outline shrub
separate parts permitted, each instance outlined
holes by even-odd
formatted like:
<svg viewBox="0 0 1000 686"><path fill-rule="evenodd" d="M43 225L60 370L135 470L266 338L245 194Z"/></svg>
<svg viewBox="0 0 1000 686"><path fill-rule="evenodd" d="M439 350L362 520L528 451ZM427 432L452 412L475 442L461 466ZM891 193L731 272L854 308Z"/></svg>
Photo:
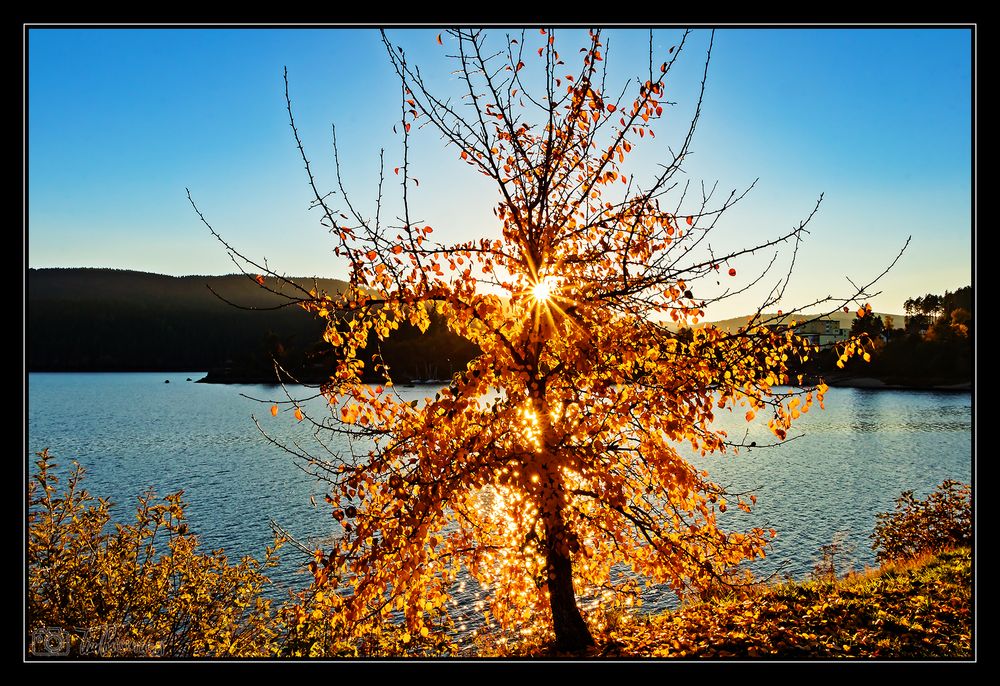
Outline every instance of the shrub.
<svg viewBox="0 0 1000 686"><path fill-rule="evenodd" d="M896 499L894 512L879 513L873 535L873 547L877 552L876 559L881 563L891 560L911 558L925 552L932 552L963 545L972 545L971 487L954 480L946 480L924 500L915 498L912 490L905 491Z"/></svg>
<svg viewBox="0 0 1000 686"><path fill-rule="evenodd" d="M181 491L158 500L151 490L139 498L133 524L110 523L109 500L93 498L81 485L84 469L75 463L62 492L57 492L56 464L46 451L42 451L28 485L28 637L30 653L37 655L216 657L247 657L273 654L276 637L270 600L261 597L268 580L264 570L277 564L278 539L260 562L249 556L232 565L221 550L201 553L196 536L188 532Z"/></svg>

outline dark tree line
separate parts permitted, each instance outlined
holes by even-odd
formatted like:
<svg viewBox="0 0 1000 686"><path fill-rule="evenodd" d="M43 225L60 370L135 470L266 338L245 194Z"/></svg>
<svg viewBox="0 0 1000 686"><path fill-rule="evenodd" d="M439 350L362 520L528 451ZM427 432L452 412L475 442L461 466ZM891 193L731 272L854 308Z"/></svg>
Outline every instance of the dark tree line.
<svg viewBox="0 0 1000 686"><path fill-rule="evenodd" d="M846 367L849 373L877 377L887 382L905 385L937 385L958 384L972 380L972 344L973 328L971 287L967 286L953 291L946 291L943 295L933 294L907 299L904 304L906 315L902 328L897 328L896 322L871 315L855 319L852 324L852 335L867 334L870 340L871 364L865 364L858 360L851 360Z"/></svg>
<svg viewBox="0 0 1000 686"><path fill-rule="evenodd" d="M323 324L300 308L283 306L284 300L259 288L244 276L196 276L176 277L112 269L31 269L28 274L27 323L28 369L34 371L209 371L214 381L275 382L274 360L296 378L309 382L323 381L336 362L327 346L322 344ZM402 327L391 340L382 344L383 358L404 378L448 378L453 370L462 368L475 352L432 317L432 326L424 336L414 327ZM328 292L337 292L344 284L334 280L320 280L314 285ZM312 288L313 280L297 279Z"/></svg>

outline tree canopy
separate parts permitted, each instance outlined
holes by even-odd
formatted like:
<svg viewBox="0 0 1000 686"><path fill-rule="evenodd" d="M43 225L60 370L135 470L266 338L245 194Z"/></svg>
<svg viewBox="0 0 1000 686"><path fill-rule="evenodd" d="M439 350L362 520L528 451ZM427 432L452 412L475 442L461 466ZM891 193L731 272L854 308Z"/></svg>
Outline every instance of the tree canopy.
<svg viewBox="0 0 1000 686"><path fill-rule="evenodd" d="M384 165L372 212L345 196L334 132L336 195L321 190L299 135L285 81L290 122L321 214L351 272L348 286L338 293L301 292L294 301L327 321L324 338L337 352L337 371L321 389L330 404L330 416L295 415L329 438L325 455L286 445L311 471L331 482L328 502L344 533L329 550L314 551L314 589L302 599L300 623L315 642L336 631L359 634L400 612L414 641L448 625L450 596L460 577L471 576L488 593L490 618L504 628L553 633L556 647L576 650L593 642L577 598L633 603L641 583L664 583L679 591L749 582L743 562L764 555L774 530L724 531L718 516L731 507L750 511L755 496L728 492L688 460L692 454L726 453L745 444L712 423L721 412L737 412L749 422L764 421L777 440L785 440L792 421L822 399L827 386L795 387L788 365L805 361L817 349L760 312L783 297L796 250L811 216L760 244L720 249L709 238L723 214L750 189L723 194L683 179L682 166L698 122L712 48L709 43L693 116L676 150L670 147L653 178L636 179L626 163L634 149L655 139L655 128L671 109L668 80L689 42L686 31L659 61L650 47L650 71L616 89L606 85L607 49L601 32L593 29L574 69L566 65L551 30L509 35L496 47L483 30L455 29L438 36L465 91L460 103L436 94L399 46L381 34L401 89L401 157ZM408 161L415 124L434 130L470 168L495 182L497 234L448 245L435 240L433 228L410 217L408 198L418 189ZM393 370L377 352L366 358L359 352L406 323L425 329L432 311L481 352L431 399L406 403L393 390ZM768 278L784 245L792 259L749 324L733 334L700 324L710 304ZM737 267L746 255L774 251L770 267L738 284ZM282 285L281 275L224 244L266 288ZM397 222L382 213L384 185L398 186L402 210ZM829 304L833 310L866 297L870 283ZM361 382L365 369L375 369L389 380L378 387ZM856 338L837 347L843 360L859 351ZM708 284L727 279L733 285L708 298Z"/></svg>

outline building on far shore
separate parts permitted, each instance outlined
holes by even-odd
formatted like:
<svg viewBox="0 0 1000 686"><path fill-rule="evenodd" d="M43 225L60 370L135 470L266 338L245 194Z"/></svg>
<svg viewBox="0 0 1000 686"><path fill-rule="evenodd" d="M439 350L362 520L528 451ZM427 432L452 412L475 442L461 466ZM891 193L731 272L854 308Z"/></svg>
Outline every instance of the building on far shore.
<svg viewBox="0 0 1000 686"><path fill-rule="evenodd" d="M813 319L797 325L795 331L797 335L815 345L822 347L828 347L849 337L850 330L842 327L840 322L834 319Z"/></svg>

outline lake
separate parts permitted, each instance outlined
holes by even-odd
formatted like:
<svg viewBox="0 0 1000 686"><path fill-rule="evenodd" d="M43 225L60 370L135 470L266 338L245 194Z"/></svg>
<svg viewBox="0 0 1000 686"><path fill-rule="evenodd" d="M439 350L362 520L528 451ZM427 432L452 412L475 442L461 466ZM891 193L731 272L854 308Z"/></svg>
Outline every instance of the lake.
<svg viewBox="0 0 1000 686"><path fill-rule="evenodd" d="M232 559L248 553L260 557L272 538L269 521L273 519L302 542L322 544L340 531L323 500L324 486L298 469L288 455L267 441L254 425L253 414L275 438L310 442L310 432L286 411L273 418L269 412L270 400L284 398L276 386L198 384L184 380L202 378L203 372L183 373L32 373L28 379L28 455L47 447L63 467L74 459L88 470L84 485L92 494L112 498L115 518L130 517L137 496L151 486L161 495L184 489L190 526L208 548L224 548ZM972 480L971 394L831 388L822 411L817 405L795 423L792 435L803 434L784 445L692 460L709 470L713 480L736 490L755 489L758 504L750 516L733 508L725 514L731 527L763 526L779 531L769 556L753 568L761 574L776 572L801 579L811 571L821 545L840 540L855 568L875 563L869 540L876 513L892 509L894 496L909 488L924 496L945 479ZM275 595L307 584L298 552L287 546L280 566L273 574ZM649 610L673 605L677 599L661 588L648 589L643 600ZM722 412L719 421L735 439L745 431L742 413ZM407 401L435 395L436 386L398 388ZM764 427L756 427L749 436L763 445L769 435ZM326 403L316 398L303 405L319 412ZM457 599L470 607L475 596L468 592ZM292 388L292 396L309 391Z"/></svg>

